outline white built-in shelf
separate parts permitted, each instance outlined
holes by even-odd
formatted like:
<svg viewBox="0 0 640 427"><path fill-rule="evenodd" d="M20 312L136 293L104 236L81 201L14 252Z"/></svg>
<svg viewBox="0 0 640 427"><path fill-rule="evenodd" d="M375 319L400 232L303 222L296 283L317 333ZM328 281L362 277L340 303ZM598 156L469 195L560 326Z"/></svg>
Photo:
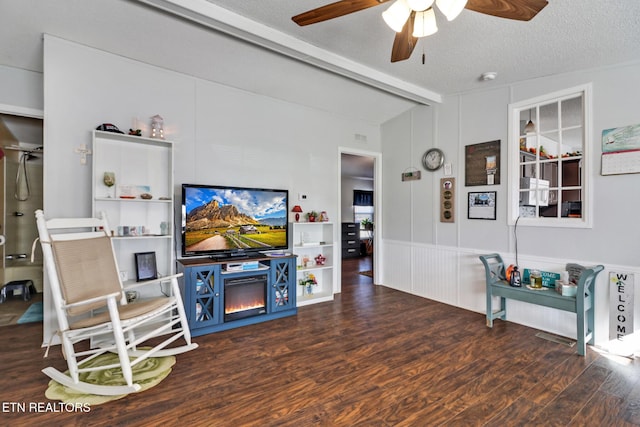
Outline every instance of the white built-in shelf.
<svg viewBox="0 0 640 427"><path fill-rule="evenodd" d="M175 256L173 248L174 218L173 141L155 139L95 130L92 134L92 211L95 216L105 212L110 227L113 233L113 243L120 271L130 278L136 276L135 253L154 252L159 276L169 275L175 273ZM115 176L115 186L108 188L103 181L105 172L112 172ZM125 235L125 227L144 227L145 235L138 231L139 235ZM119 191L127 191L133 198L122 198ZM152 198L146 199L139 196L143 193L150 193ZM160 288L151 286L150 292L160 292ZM142 295L142 291L140 297L152 297L157 295Z"/></svg>
<svg viewBox="0 0 640 427"><path fill-rule="evenodd" d="M301 306L333 300L334 291L336 280L335 258L336 254L334 242L334 224L329 222L295 222L290 225L290 246L297 257L297 277L298 283L310 274L314 275L318 284L313 286L313 293L309 296L303 286L297 284L297 305ZM319 255L325 257L325 264L316 264L315 259ZM308 260L305 266L305 260Z"/></svg>

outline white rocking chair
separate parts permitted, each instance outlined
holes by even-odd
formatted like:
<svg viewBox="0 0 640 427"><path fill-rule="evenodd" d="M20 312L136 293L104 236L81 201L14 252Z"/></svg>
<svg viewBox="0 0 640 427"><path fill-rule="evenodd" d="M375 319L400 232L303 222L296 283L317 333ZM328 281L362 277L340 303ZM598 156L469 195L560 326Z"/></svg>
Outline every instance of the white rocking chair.
<svg viewBox="0 0 640 427"><path fill-rule="evenodd" d="M132 367L150 357L160 357L178 354L195 349L198 345L192 342L177 280L180 274L138 283L126 288L122 285L110 236L110 231L106 218L86 218L46 219L42 210L37 210L36 218L46 271L58 321L58 329L69 371L69 376L52 367L45 368L43 372L52 379L72 389L91 394L102 395L119 395L139 391L141 385L133 383ZM172 293L170 297L163 297L127 304L125 291L134 288L170 281ZM79 374L83 372L111 369L120 367L127 385L118 386L98 385L80 381ZM118 353L119 364L83 369L83 364L107 352ZM88 339L90 344L84 343L82 351L76 351L75 345ZM180 338L184 339L185 345L167 347ZM148 340L161 336L151 348ZM144 343L144 349L137 348Z"/></svg>

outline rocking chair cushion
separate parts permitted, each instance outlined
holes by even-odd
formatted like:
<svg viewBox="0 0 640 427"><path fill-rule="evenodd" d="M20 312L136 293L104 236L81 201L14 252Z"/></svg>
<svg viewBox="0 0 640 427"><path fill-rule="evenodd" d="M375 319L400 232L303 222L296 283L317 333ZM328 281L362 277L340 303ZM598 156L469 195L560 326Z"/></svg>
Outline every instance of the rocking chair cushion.
<svg viewBox="0 0 640 427"><path fill-rule="evenodd" d="M156 311L172 305L174 301L174 297L160 297L125 305L118 306L120 320L123 321L145 315L155 313ZM69 325L70 329L79 329L99 325L110 321L109 311L104 311L93 316L75 321Z"/></svg>
<svg viewBox="0 0 640 427"><path fill-rule="evenodd" d="M54 241L52 245L60 279L62 294L67 304L72 304L108 294L122 291L117 266L112 255L113 251L109 237L103 236L95 238L87 239ZM67 308L69 315L75 316L106 306L105 300L94 303Z"/></svg>

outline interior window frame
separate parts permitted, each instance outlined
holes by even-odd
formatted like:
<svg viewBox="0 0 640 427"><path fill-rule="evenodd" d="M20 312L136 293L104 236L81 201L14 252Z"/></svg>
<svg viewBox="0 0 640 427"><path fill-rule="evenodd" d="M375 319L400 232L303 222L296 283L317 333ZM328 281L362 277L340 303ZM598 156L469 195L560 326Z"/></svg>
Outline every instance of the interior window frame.
<svg viewBox="0 0 640 427"><path fill-rule="evenodd" d="M592 228L592 195L591 172L593 160L591 152L592 144L592 86L591 83L555 92L509 104L508 109L508 187L508 205L507 220L509 225L528 226L581 228ZM582 214L580 218L558 217L520 217L520 186L521 164L520 160L521 112L531 109L539 110L540 106L573 98L582 96L583 106L582 117L583 129L583 141L581 166L581 196Z"/></svg>

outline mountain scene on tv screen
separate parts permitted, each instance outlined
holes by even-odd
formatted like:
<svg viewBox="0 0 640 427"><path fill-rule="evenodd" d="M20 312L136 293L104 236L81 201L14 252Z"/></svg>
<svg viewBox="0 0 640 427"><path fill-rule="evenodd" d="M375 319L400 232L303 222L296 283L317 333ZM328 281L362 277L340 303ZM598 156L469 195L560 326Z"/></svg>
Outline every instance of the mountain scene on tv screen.
<svg viewBox="0 0 640 427"><path fill-rule="evenodd" d="M189 252L200 252L237 249L263 249L286 246L286 228L287 224L286 201L282 193L223 190L197 189L187 194L186 207L185 249Z"/></svg>

